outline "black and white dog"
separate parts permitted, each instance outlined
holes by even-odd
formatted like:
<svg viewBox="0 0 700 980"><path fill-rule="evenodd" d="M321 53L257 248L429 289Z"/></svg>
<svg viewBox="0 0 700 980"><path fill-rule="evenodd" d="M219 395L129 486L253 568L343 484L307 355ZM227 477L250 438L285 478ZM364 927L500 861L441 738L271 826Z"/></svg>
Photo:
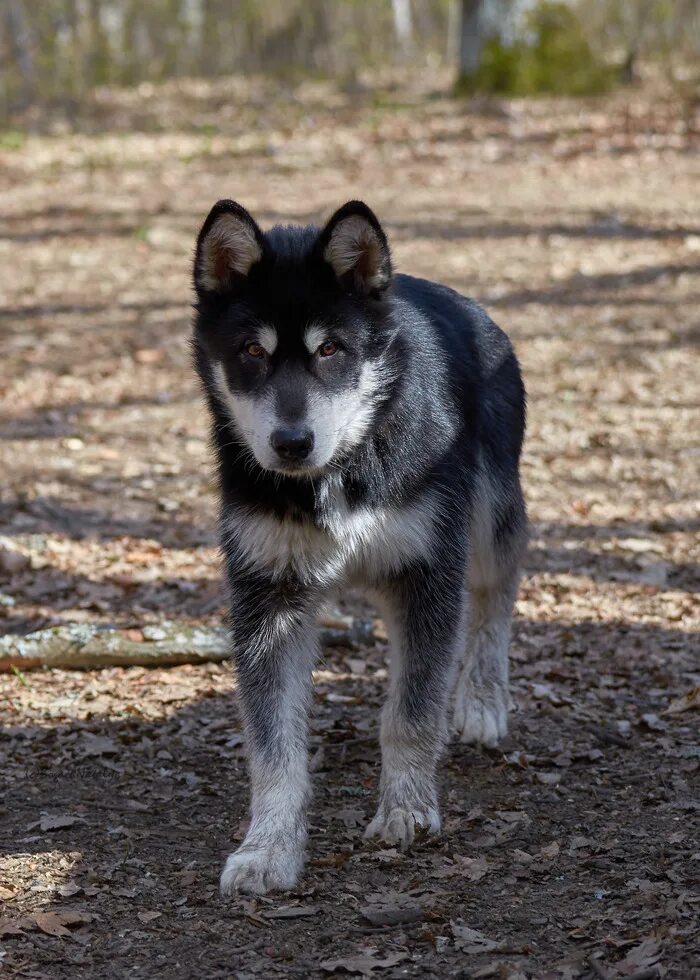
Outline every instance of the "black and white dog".
<svg viewBox="0 0 700 980"><path fill-rule="evenodd" d="M365 833L406 847L419 827L440 831L435 771L448 734L448 711L460 740L493 746L506 732L508 701L508 649L511 618L527 524L518 468L525 421L525 395L518 364L507 337L476 303L439 284L393 273L386 236L373 212L361 202L349 202L323 227L276 227L265 233L239 204L224 200L213 206L197 240L194 275L197 298L193 349L213 420L220 483L222 536L231 600L231 630L252 782L252 821L242 846L228 857L220 880L223 894L293 888L303 867L310 783L307 768L307 718L317 646L315 616L329 590L344 583L364 585L379 604L390 634L392 653L389 692L381 723L382 768L377 812Z"/></svg>

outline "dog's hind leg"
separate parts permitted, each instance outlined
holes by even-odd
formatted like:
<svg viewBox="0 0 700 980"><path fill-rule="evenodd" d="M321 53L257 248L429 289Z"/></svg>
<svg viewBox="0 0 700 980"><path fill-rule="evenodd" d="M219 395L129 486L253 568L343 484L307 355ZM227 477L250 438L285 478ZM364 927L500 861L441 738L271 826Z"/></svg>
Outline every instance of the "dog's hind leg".
<svg viewBox="0 0 700 980"><path fill-rule="evenodd" d="M382 713L381 730L382 764L378 809L366 832L365 837L376 836L405 848L411 844L417 828L421 827L434 834L440 830L435 770L447 738L447 712L452 661L457 647L463 643L463 615L465 600L462 571L459 567L435 569L422 565L405 575L383 594L383 610L391 641L391 667L389 696Z"/></svg>
<svg viewBox="0 0 700 980"><path fill-rule="evenodd" d="M477 743L492 747L506 734L509 702L508 681L508 655L513 607L518 587L519 565L526 538L525 508L518 483L501 503L483 492L476 496L471 523L470 560L467 578L468 596L466 643L455 677L453 727L460 741L467 743Z"/></svg>

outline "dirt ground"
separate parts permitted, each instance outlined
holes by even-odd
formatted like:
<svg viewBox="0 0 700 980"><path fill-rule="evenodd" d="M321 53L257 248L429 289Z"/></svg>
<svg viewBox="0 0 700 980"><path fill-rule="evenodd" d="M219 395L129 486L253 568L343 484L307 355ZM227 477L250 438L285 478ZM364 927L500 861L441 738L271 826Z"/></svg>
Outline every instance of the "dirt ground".
<svg viewBox="0 0 700 980"><path fill-rule="evenodd" d="M442 770L444 835L405 854L361 842L362 827L373 813L379 768L377 721L386 679L386 643L327 650L319 672L313 724L314 799L307 874L294 895L224 901L216 893L220 862L244 831L247 807L245 760L229 666L39 672L0 676L0 973L21 978L215 978L343 976L547 978L700 977L699 695L699 471L700 116L659 91L625 91L603 101L456 102L437 89L384 85L347 94L329 84L230 80L101 93L71 127L49 118L41 135L0 134L0 412L0 620L6 632L21 633L58 623L110 623L135 632L168 618L215 624L223 614L206 422L187 354L193 237L214 199L235 196L263 223L318 220L349 197L366 198L387 225L399 269L441 280L479 299L516 342L529 392L529 430L523 468L533 532L513 630L511 734L498 752L451 745ZM343 607L365 616L365 606L348 594Z"/></svg>

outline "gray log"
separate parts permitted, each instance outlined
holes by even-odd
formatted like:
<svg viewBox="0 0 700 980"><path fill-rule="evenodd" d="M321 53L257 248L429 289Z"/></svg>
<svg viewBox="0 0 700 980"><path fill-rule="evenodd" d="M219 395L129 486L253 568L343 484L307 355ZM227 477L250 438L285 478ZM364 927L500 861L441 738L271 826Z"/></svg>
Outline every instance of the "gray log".
<svg viewBox="0 0 700 980"><path fill-rule="evenodd" d="M15 668L23 671L46 667L77 669L117 666L165 666L222 661L230 658L230 643L226 629L166 621L156 626L146 626L139 630L127 630L93 625L75 624L53 627L22 636L8 635L0 638L0 672L7 672ZM373 624L348 617L329 617L321 622L320 639L323 646L352 646L373 640Z"/></svg>

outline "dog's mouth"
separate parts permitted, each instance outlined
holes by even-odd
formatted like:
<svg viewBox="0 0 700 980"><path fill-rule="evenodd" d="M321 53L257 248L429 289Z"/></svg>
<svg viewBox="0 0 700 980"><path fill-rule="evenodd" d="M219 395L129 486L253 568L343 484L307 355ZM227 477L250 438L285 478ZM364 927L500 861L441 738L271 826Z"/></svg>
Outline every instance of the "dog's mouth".
<svg viewBox="0 0 700 980"><path fill-rule="evenodd" d="M286 461L280 460L275 462L274 466L268 468L271 472L294 478L309 478L318 475L324 471L325 466L320 466L308 461Z"/></svg>

